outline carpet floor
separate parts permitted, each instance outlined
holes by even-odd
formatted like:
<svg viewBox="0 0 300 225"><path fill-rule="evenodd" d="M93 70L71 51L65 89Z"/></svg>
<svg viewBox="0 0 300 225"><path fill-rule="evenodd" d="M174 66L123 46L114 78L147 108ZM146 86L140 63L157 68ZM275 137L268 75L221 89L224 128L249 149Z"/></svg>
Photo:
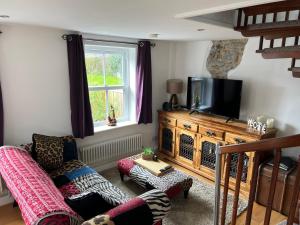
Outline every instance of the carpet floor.
<svg viewBox="0 0 300 225"><path fill-rule="evenodd" d="M163 221L163 225L188 225L186 224L195 225L212 225L213 223L214 193L214 186L210 184L203 182L196 178L193 178L193 185L189 193L188 199L184 199L183 193L171 200L171 211L168 215ZM132 181L126 177L124 183L120 179L119 174L117 169L113 168L102 172L101 175L108 179L111 183L120 188L123 192L128 194L131 198L139 195L145 192L145 190ZM230 223L232 210L233 200L233 196L229 194L228 199L226 220L226 224ZM247 205L247 201L239 199L238 215L242 213L246 209Z"/></svg>

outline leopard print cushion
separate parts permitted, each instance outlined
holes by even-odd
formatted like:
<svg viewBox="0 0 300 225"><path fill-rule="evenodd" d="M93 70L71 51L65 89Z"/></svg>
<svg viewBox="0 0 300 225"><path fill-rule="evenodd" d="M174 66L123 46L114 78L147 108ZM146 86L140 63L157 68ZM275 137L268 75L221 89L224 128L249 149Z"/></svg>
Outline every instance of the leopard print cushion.
<svg viewBox="0 0 300 225"><path fill-rule="evenodd" d="M46 135L33 134L33 141L34 149L36 156L36 161L47 171L51 171L60 168L63 164L63 142L62 138L57 137L45 136Z"/></svg>

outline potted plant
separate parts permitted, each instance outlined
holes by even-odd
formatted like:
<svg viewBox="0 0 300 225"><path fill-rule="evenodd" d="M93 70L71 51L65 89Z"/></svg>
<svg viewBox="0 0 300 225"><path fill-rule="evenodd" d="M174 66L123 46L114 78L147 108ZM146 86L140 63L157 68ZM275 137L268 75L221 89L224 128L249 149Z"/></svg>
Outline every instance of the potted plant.
<svg viewBox="0 0 300 225"><path fill-rule="evenodd" d="M153 158L154 153L151 147L147 147L143 149L142 158L145 160L152 160Z"/></svg>

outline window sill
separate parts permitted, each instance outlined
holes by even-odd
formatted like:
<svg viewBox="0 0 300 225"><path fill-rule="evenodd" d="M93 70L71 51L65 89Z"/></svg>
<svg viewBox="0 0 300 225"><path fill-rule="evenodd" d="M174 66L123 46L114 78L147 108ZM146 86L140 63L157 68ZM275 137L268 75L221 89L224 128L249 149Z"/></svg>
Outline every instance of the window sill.
<svg viewBox="0 0 300 225"><path fill-rule="evenodd" d="M139 124L136 122L131 121L127 121L125 122L120 122L116 124L118 125L114 126L110 126L106 125L95 127L94 128L94 133L98 133L112 130L120 128L127 127Z"/></svg>

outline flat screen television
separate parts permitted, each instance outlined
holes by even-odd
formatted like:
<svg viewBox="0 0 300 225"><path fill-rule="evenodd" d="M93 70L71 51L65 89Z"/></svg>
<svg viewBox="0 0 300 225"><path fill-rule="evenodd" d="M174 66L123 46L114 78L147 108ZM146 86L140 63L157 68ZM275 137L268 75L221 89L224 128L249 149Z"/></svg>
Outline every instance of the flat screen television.
<svg viewBox="0 0 300 225"><path fill-rule="evenodd" d="M204 112L222 116L229 118L239 119L242 87L242 80L220 79L197 77L188 77L187 98L187 108L193 111Z"/></svg>

